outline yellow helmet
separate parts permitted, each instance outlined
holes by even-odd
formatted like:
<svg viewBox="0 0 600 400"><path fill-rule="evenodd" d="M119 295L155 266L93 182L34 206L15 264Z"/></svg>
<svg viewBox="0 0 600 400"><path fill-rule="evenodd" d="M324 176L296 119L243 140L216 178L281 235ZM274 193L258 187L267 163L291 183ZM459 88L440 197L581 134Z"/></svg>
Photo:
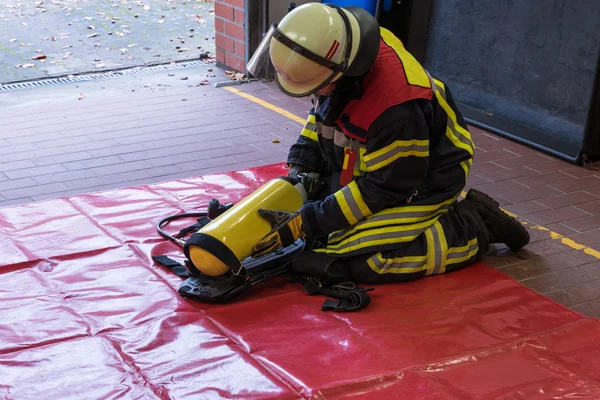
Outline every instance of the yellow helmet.
<svg viewBox="0 0 600 400"><path fill-rule="evenodd" d="M343 76L358 76L367 72L377 57L380 37L379 26L375 18L364 9L357 7L340 8L332 4L308 3L294 9L284 17L277 26L272 26L247 65L248 72L257 78L268 78L269 67L274 68L274 78L279 88L289 96L302 97L312 94Z"/></svg>

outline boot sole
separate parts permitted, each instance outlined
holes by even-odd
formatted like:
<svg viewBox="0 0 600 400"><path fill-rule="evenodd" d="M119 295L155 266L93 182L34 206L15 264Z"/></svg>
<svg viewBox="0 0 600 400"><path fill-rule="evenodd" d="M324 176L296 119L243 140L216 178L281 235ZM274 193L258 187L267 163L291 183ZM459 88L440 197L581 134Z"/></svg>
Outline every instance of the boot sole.
<svg viewBox="0 0 600 400"><path fill-rule="evenodd" d="M523 239L516 242L506 243L506 245L514 251L518 251L527 245L530 240L530 235L526 228L514 218L502 211L499 207L499 203L485 193L472 189L471 189L467 195L466 199L477 203L483 206L506 222L509 223L518 228L518 229L522 235L516 236L517 238L523 237Z"/></svg>

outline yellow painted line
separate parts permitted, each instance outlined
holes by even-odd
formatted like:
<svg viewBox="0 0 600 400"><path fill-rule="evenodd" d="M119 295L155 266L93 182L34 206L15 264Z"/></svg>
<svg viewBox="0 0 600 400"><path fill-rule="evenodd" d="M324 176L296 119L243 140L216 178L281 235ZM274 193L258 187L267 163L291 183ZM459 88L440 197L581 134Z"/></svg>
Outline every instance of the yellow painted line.
<svg viewBox="0 0 600 400"><path fill-rule="evenodd" d="M256 97L249 94L245 93L238 89L231 87L225 87L224 89L236 94L263 106L266 108L276 112L293 120L302 124L303 124L307 121L299 117L294 114L274 105Z"/></svg>
<svg viewBox="0 0 600 400"><path fill-rule="evenodd" d="M551 239L557 240L561 240L562 243L573 249L585 252L585 253L594 257L600 259L600 252L594 249L578 243L551 230L542 226L536 225L534 226L530 226L530 229L536 229L546 231L550 234ZM231 87L225 87L224 89L229 91L265 107L289 118L297 122L304 124L305 120L281 108L256 97ZM521 218L517 215L506 210L502 209L505 212L512 217L518 219L524 225L529 225L529 223ZM466 197L466 192L462 191L461 195L462 199Z"/></svg>

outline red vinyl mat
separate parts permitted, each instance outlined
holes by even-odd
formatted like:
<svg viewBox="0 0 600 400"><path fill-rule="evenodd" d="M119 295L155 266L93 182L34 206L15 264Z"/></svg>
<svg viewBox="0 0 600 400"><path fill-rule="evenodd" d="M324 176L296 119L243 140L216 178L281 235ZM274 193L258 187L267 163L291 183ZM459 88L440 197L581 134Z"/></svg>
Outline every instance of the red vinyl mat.
<svg viewBox="0 0 600 400"><path fill-rule="evenodd" d="M280 279L255 288L249 296L229 305L208 305L181 298L176 291L182 279L152 262L151 255L166 254L181 261L181 250L157 236L154 225L166 215L202 210L211 198L236 202L268 180L287 173L280 165L75 197L0 209L0 399L255 399L338 398L397 399L600 399L600 322L587 319L527 289L497 271L480 264L458 272L405 284L376 286L369 308L350 314L321 312L322 296L308 297L300 284Z"/></svg>

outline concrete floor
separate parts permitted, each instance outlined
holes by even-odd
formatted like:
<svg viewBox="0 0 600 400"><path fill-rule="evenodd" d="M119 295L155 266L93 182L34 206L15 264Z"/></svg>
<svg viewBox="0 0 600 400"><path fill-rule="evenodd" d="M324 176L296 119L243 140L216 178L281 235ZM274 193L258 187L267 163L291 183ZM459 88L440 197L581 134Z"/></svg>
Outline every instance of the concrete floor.
<svg viewBox="0 0 600 400"><path fill-rule="evenodd" d="M286 98L272 85L257 82L235 87L269 104L271 109L229 90L200 84L205 78L213 82L229 80L225 74L209 65L198 68L137 75L109 80L13 91L0 93L0 207L64 196L175 179L284 161L290 144L294 142L302 126L297 120L306 117L309 105L305 100ZM487 257L485 262L518 280L528 287L588 316L600 318L600 173L575 166L476 128L471 128L477 150L468 186L482 189L495 197L509 211L519 215L531 232L533 242L522 251L515 254L499 246L495 256ZM289 112L287 116L273 109L274 105Z"/></svg>

